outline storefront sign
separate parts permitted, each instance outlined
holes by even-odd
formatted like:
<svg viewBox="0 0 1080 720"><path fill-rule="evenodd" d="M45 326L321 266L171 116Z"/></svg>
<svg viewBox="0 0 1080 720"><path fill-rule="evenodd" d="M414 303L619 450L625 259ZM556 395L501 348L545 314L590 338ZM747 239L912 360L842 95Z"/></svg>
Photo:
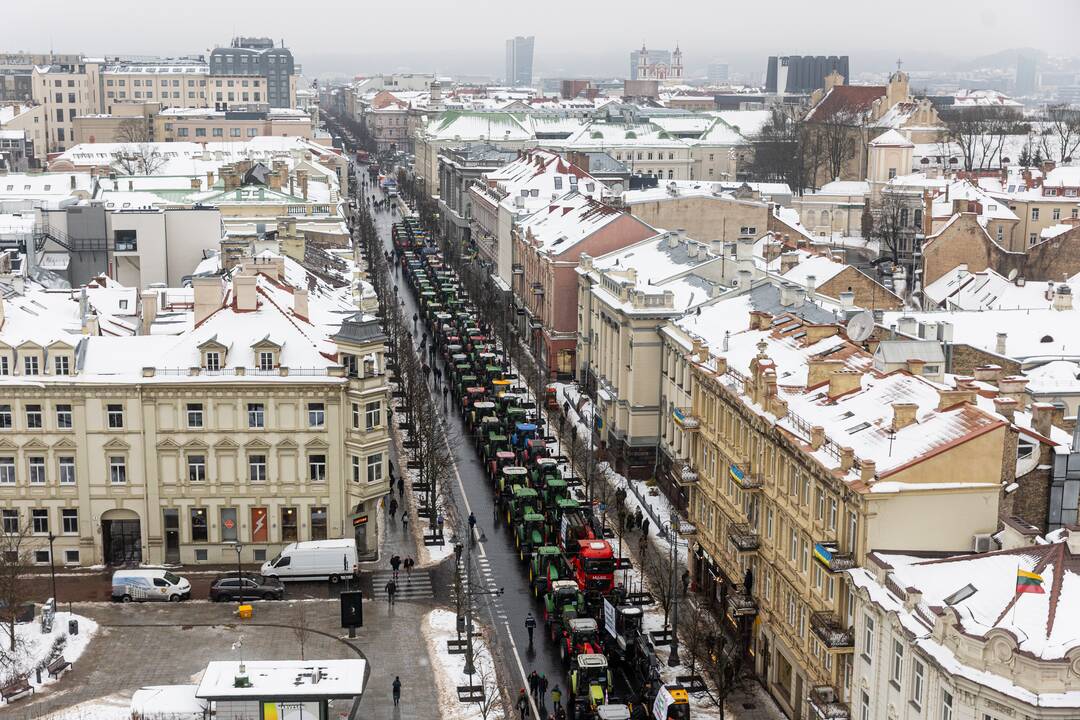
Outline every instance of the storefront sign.
<svg viewBox="0 0 1080 720"><path fill-rule="evenodd" d="M356 527L366 525L368 521L368 515L364 514L353 518L351 523Z"/></svg>
<svg viewBox="0 0 1080 720"><path fill-rule="evenodd" d="M253 507L251 510L251 522L252 532L251 539L253 543L263 543L268 542L268 534L267 511L266 507Z"/></svg>

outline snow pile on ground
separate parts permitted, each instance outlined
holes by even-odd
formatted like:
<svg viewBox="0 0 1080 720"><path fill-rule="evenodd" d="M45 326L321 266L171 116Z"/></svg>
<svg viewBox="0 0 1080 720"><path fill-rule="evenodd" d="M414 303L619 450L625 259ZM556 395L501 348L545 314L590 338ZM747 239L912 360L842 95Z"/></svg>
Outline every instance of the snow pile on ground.
<svg viewBox="0 0 1080 720"><path fill-rule="evenodd" d="M455 613L447 610L437 609L428 613L423 619L422 630L432 662L439 701L439 712L442 720L480 720L505 716L502 710L503 703L494 663L482 632L473 638L476 672L472 677L472 685L484 686L486 700L482 703L462 703L458 698L457 687L470 684L470 677L463 672L465 655L449 655L446 641L457 638Z"/></svg>
<svg viewBox="0 0 1080 720"><path fill-rule="evenodd" d="M62 654L67 661L74 664L83 653L98 629L97 623L81 615L57 612L53 620L52 633L43 634L40 620L16 625L16 650L12 653L6 650L8 640L6 627L0 635L4 643L2 679L5 683L15 677L26 676L33 687L37 688L54 683L56 679L49 676L44 669L56 654ZM77 620L79 625L79 635L68 635L68 621L72 619ZM42 667L41 680L38 684L35 670Z"/></svg>
<svg viewBox="0 0 1080 720"><path fill-rule="evenodd" d="M40 716L39 720L131 720L132 716L131 700L130 696L120 693L77 704L59 711ZM146 720L158 720L147 715Z"/></svg>

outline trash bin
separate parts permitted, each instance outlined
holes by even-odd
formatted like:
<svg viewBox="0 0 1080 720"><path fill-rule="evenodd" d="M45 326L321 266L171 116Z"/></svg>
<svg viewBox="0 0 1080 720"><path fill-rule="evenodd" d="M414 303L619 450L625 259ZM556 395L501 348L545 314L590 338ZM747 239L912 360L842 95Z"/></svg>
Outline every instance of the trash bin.
<svg viewBox="0 0 1080 720"><path fill-rule="evenodd" d="M73 636L78 635L79 631L79 625L77 619L71 618L73 619L69 619L68 626L68 634Z"/></svg>

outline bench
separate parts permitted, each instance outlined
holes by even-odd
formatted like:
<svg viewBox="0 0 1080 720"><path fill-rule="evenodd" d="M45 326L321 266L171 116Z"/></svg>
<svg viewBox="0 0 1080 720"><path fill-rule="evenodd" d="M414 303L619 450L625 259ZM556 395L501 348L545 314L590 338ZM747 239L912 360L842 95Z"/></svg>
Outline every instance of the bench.
<svg viewBox="0 0 1080 720"><path fill-rule="evenodd" d="M25 676L14 680L0 688L0 696L5 702L10 703L11 701L28 693L33 694L35 689L29 683L28 678Z"/></svg>
<svg viewBox="0 0 1080 720"><path fill-rule="evenodd" d="M59 655L50 662L47 667L47 672L50 677L58 678L67 670L71 668L71 663L65 660L64 655Z"/></svg>

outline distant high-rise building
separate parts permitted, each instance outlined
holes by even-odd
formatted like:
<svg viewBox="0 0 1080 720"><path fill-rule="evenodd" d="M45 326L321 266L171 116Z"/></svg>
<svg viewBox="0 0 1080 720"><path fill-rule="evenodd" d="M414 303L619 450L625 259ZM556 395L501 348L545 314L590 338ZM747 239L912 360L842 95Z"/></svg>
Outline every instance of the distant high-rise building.
<svg viewBox="0 0 1080 720"><path fill-rule="evenodd" d="M517 36L506 41L506 84L512 86L526 86L531 85L534 47L534 36Z"/></svg>
<svg viewBox="0 0 1080 720"><path fill-rule="evenodd" d="M766 92L770 94L787 93L808 93L825 87L824 78L834 71L843 76L846 82L850 81L849 60L848 56L770 56L768 60L766 79Z"/></svg>
<svg viewBox="0 0 1080 720"><path fill-rule="evenodd" d="M647 67L655 67L659 66L670 67L672 63L672 55L670 51L664 50L647 50L643 48L640 50L635 50L630 53L630 80L647 79L639 76L640 69L643 65ZM643 51L645 56L645 63L641 62Z"/></svg>
<svg viewBox="0 0 1080 720"><path fill-rule="evenodd" d="M210 76L258 76L266 79L266 98L246 98L252 102L265 102L274 108L291 108L295 106L296 76L298 72L291 51L283 46L278 48L271 38L239 37L233 39L231 46L214 48L210 56ZM241 97L232 92L223 95L220 102L241 101Z"/></svg>
<svg viewBox="0 0 1080 720"><path fill-rule="evenodd" d="M729 65L726 63L710 63L707 67L707 79L709 84L714 85L726 84L729 79Z"/></svg>
<svg viewBox="0 0 1080 720"><path fill-rule="evenodd" d="M1018 55L1015 89L1015 95L1020 96L1032 95L1035 92L1037 83L1037 61L1035 57L1031 55L1022 54Z"/></svg>

